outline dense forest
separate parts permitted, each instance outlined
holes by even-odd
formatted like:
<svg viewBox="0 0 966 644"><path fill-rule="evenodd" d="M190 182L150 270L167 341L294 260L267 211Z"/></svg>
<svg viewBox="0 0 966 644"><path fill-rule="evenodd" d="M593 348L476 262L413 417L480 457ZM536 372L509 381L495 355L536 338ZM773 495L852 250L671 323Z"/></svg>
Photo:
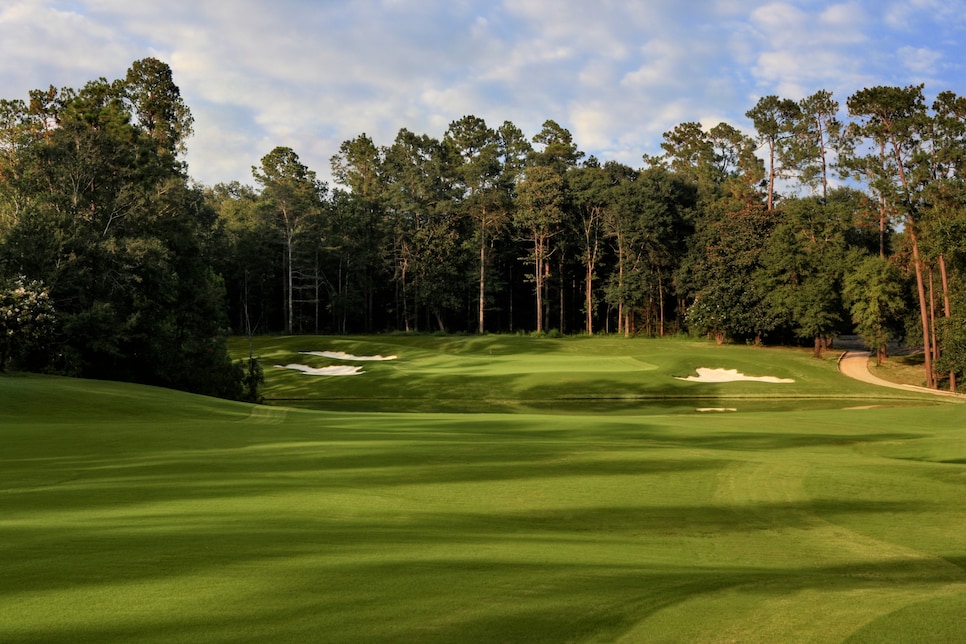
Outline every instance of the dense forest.
<svg viewBox="0 0 966 644"><path fill-rule="evenodd" d="M475 116L463 116L437 137L401 129L392 142L376 142L364 133L344 142L331 158L331 187L289 147L276 147L253 166L251 180L205 187L192 182L182 156L194 122L166 63L151 58L135 62L123 80L93 80L81 89L35 90L25 99L0 100L0 366L151 383L230 397L242 397L244 371L226 357L226 334L420 332L659 335L685 333L723 341L808 344L819 354L836 333L858 332L881 355L895 338L924 347L926 384L954 388L966 367L966 320L963 279L966 262L966 99L943 91L928 105L923 86L863 88L847 98L844 110L830 92L820 91L800 101L768 95L749 108L744 125L682 123L665 134L660 154L644 156L640 169L584 155L568 130L550 119L532 136L508 121L494 127Z"/></svg>

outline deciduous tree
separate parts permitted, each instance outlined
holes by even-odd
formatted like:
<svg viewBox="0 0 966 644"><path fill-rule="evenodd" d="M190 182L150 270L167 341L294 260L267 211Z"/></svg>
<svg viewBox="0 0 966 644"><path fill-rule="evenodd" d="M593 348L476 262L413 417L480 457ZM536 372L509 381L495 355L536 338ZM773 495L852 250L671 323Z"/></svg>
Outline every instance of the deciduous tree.
<svg viewBox="0 0 966 644"><path fill-rule="evenodd" d="M544 322L544 308L546 279L549 274L549 264L550 242L561 221L564 193L564 186L562 176L549 166L539 165L527 168L523 182L519 186L519 205L514 215L514 224L525 235L532 247L527 260L533 268L532 276L535 284L536 308L536 329L537 333L545 331Z"/></svg>
<svg viewBox="0 0 966 644"><path fill-rule="evenodd" d="M877 256L867 256L858 263L844 279L843 290L856 330L876 355L877 364L881 364L886 355L887 345L899 324L899 320L905 308L903 292L902 278L897 269L887 260Z"/></svg>
<svg viewBox="0 0 966 644"><path fill-rule="evenodd" d="M262 158L260 167L252 167L253 176L262 187L261 202L270 220L274 222L281 238L284 256L285 276L285 333L292 333L294 328L296 289L296 237L311 219L321 216L327 186L316 178L316 174L301 162L295 151L288 147L279 146Z"/></svg>
<svg viewBox="0 0 966 644"><path fill-rule="evenodd" d="M917 193L919 188L914 179L915 166L919 159L926 119L923 84L901 88L884 86L863 89L850 96L847 103L850 115L855 119L851 126L850 135L869 142L865 157L878 154L882 163L868 162L862 165L874 171L873 181L884 200L902 214L905 234L909 237L919 301L925 360L926 382L929 387L935 387L929 306L927 298L923 259L920 253L919 233L920 205Z"/></svg>
<svg viewBox="0 0 966 644"><path fill-rule="evenodd" d="M497 132L489 128L483 119L473 116L467 116L450 124L444 139L456 156L455 172L458 185L460 204L466 216L472 221L478 260L477 332L481 334L485 332L486 282L488 262L488 251L492 238L505 223L510 209L509 192L502 183L506 176L500 160L500 140Z"/></svg>

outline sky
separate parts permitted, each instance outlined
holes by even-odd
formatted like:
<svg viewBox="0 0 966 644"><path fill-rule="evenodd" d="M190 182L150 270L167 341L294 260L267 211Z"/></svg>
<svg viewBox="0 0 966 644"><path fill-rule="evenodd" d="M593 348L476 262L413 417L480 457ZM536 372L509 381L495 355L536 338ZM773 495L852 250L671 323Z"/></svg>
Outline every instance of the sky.
<svg viewBox="0 0 966 644"><path fill-rule="evenodd" d="M251 167L278 145L293 148L304 164L328 182L331 160L342 142L365 133L378 145L390 145L401 128L441 139L450 123L468 114L483 118L492 128L510 120L532 138L549 118L568 129L583 152L641 168L643 154L659 154L663 133L684 122L697 120L709 128L722 120L752 134L746 114L763 95L797 99L828 89L844 108L849 95L868 86L924 84L927 101L944 89L966 95L966 0L789 0L773 2L743 0L163 0L0 0L0 99L27 99L29 90L53 86L79 88L94 78L121 79L133 61L151 56L167 62L196 122L186 157L191 177L206 186L234 180L253 185Z"/></svg>

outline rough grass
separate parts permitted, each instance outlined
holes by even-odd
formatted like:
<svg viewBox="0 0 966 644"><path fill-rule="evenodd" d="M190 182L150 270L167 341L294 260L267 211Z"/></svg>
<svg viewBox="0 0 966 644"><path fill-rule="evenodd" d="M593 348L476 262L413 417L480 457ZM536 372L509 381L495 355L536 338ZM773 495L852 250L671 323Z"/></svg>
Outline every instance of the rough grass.
<svg viewBox="0 0 966 644"><path fill-rule="evenodd" d="M881 365L876 365L874 361L870 364L870 372L876 376L888 381L900 384L908 384L918 386L925 386L924 363L924 357L922 353L910 353L912 354L895 355L887 357Z"/></svg>
<svg viewBox="0 0 966 644"><path fill-rule="evenodd" d="M905 407L913 398L874 398L872 388L843 380L828 363L792 352L682 343L625 345L632 360L646 359L653 369L589 370L583 381L571 380L591 361L621 364L609 341L545 344L531 351L508 340L503 365L466 377L467 360L495 347L476 339L379 338L357 344L357 352L400 352L400 362L367 365L365 375L305 383L274 372L269 386L321 400L314 387L340 388L340 396L358 396L369 385L394 406L407 397L391 387L413 387L423 408L470 398L437 391L447 371L465 387L501 386L499 397L594 392L599 377L639 399L641 413L581 413L577 404L564 413L511 413L348 412L243 405L130 385L32 377L0 377L0 641L172 642L355 641L380 642L957 641L966 630L966 506L966 406L941 399L929 406ZM833 390L837 407L854 407L857 399L891 408L741 412L742 403L779 386L757 383L715 384L715 396L737 402L739 413L708 415L681 407L652 409L648 395L693 395L688 384L669 377L699 366L738 368L747 373L797 378L792 395L820 398ZM260 350L290 351L296 341L277 338ZM509 358L522 347L517 369Z"/></svg>

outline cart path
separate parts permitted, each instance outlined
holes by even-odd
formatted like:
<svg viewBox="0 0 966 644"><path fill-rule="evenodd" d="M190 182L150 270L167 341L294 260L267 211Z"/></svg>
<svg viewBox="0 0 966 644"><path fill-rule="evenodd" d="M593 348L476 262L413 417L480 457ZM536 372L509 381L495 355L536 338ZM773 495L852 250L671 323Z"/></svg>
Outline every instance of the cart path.
<svg viewBox="0 0 966 644"><path fill-rule="evenodd" d="M894 383L880 378L870 373L868 366L873 353L869 351L862 351L848 350L840 357L838 365L840 372L844 375L868 383L891 388L930 393L937 395L959 397L960 394L918 386Z"/></svg>

